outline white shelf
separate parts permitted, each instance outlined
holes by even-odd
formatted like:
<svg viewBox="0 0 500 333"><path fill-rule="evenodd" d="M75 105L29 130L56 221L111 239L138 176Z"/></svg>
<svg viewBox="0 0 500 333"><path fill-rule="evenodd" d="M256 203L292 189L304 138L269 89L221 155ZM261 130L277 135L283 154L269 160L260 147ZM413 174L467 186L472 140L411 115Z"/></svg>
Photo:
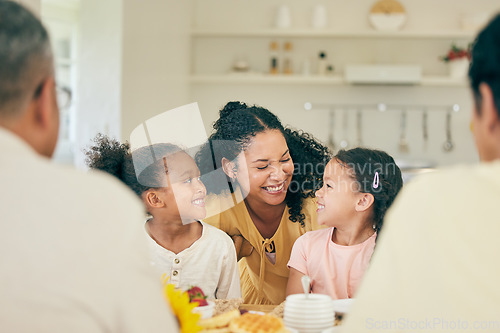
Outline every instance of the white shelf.
<svg viewBox="0 0 500 333"><path fill-rule="evenodd" d="M463 39L473 39L475 32L458 30L452 31L399 31L389 32L368 30L364 31L343 31L300 29L282 29L284 30L274 29L247 31L207 29L193 29L190 34L194 37L287 37L310 38L413 38L417 39L420 38L425 39L429 38L436 39L448 39L452 38Z"/></svg>
<svg viewBox="0 0 500 333"><path fill-rule="evenodd" d="M243 74L233 73L235 74L209 75L197 75L191 76L190 81L193 83L240 83L244 84L248 83L269 84L343 84L343 77L339 76L320 76L282 75L260 74Z"/></svg>
<svg viewBox="0 0 500 333"><path fill-rule="evenodd" d="M468 82L466 78L454 78L447 76L427 76L422 78L422 80L421 85L432 86L462 86L464 87L468 85Z"/></svg>
<svg viewBox="0 0 500 333"><path fill-rule="evenodd" d="M190 77L190 82L196 84L293 84L320 85L349 85L345 81L343 76L336 75L334 76L318 76L312 75L308 76L296 75L281 75L259 74L238 74L212 75L194 75ZM459 87L467 85L467 79L458 79L445 76L423 76L420 85L423 86L454 86Z"/></svg>

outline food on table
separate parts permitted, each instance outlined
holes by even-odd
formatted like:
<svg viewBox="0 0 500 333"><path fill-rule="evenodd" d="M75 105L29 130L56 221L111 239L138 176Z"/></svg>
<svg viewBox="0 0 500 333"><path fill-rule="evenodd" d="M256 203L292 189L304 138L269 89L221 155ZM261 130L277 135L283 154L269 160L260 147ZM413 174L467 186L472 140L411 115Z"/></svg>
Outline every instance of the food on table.
<svg viewBox="0 0 500 333"><path fill-rule="evenodd" d="M204 306L208 305L207 299L206 301L207 296L205 296L201 288L196 286L194 286L187 290L187 292L189 297L189 301L192 303L193 302L197 302L199 307L200 306Z"/></svg>
<svg viewBox="0 0 500 333"><path fill-rule="evenodd" d="M281 318L268 314L263 315L254 313L246 313L235 319L230 322L229 327L230 331L234 333L283 333L287 331Z"/></svg>
<svg viewBox="0 0 500 333"><path fill-rule="evenodd" d="M228 330L229 323L234 319L240 317L240 312L238 309L234 309L234 310L218 315L208 319L204 319L199 321L198 325L202 327L202 332L212 332L212 330L216 330L220 331L220 329L225 328Z"/></svg>
<svg viewBox="0 0 500 333"><path fill-rule="evenodd" d="M239 307L243 302L243 298L235 298L231 299L215 299L214 301L215 303L214 316L236 309L240 308Z"/></svg>
<svg viewBox="0 0 500 333"><path fill-rule="evenodd" d="M284 317L284 312L285 302L287 301L284 301L281 303L272 310L270 314L271 314L277 317L282 318Z"/></svg>

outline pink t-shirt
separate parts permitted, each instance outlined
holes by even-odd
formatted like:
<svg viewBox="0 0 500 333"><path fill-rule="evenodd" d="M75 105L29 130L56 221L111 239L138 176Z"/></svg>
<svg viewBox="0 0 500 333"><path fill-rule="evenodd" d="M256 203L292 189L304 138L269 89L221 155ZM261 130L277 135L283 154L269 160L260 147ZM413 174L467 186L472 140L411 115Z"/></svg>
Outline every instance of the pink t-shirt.
<svg viewBox="0 0 500 333"><path fill-rule="evenodd" d="M334 228L330 228L313 231L309 231L297 239L293 246L288 266L295 269L304 274L308 275L312 281L312 292L314 293L330 295L334 299L352 298L356 291L367 268L375 246L376 233L362 243L351 246L344 246L336 244L331 240Z"/></svg>

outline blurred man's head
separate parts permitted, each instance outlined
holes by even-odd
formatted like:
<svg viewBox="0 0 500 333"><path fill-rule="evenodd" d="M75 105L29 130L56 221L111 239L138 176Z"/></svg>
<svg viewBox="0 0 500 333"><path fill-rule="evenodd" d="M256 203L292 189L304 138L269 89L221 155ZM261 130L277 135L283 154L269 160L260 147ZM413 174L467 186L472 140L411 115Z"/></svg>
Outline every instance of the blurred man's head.
<svg viewBox="0 0 500 333"><path fill-rule="evenodd" d="M472 121L476 143L481 161L491 161L500 158L500 13L490 21L490 22L479 34L474 44L472 51L472 60L469 72L469 77L474 99L474 109L472 117Z"/></svg>
<svg viewBox="0 0 500 333"><path fill-rule="evenodd" d="M20 137L33 147L37 152L45 156L51 156L56 146L59 124L59 116L56 98L54 76L53 60L48 33L39 20L29 11L17 3L10 1L0 0L0 127L6 128Z"/></svg>

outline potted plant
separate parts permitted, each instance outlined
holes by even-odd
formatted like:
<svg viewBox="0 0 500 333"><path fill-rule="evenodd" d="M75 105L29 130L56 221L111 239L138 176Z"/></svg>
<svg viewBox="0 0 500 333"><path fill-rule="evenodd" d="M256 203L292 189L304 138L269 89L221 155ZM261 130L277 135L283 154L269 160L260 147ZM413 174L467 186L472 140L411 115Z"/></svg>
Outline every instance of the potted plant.
<svg viewBox="0 0 500 333"><path fill-rule="evenodd" d="M467 48L460 47L453 43L451 47L445 56L441 56L439 59L449 64L449 72L451 77L456 78L462 78L466 76L469 67L470 57L471 44L468 45Z"/></svg>

